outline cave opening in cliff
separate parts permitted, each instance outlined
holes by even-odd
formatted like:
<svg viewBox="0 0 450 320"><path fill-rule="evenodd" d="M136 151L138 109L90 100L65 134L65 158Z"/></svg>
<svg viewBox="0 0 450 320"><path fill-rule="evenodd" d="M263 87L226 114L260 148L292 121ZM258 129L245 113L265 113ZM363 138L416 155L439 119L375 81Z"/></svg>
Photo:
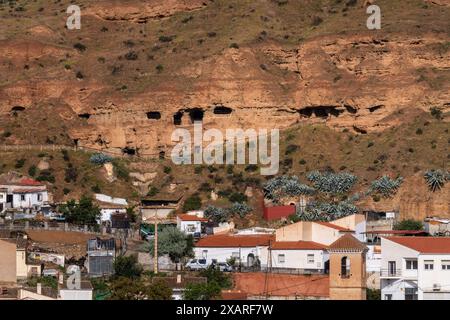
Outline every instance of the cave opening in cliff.
<svg viewBox="0 0 450 320"><path fill-rule="evenodd" d="M87 113L81 113L83 114L79 114L78 117L84 119L89 119L91 116L91 114Z"/></svg>
<svg viewBox="0 0 450 320"><path fill-rule="evenodd" d="M173 117L174 125L181 125L182 117L183 117L183 113L179 111L176 113L175 113Z"/></svg>
<svg viewBox="0 0 450 320"><path fill-rule="evenodd" d="M347 111L348 112L354 114L358 113L357 112L357 109L349 105L344 105Z"/></svg>
<svg viewBox="0 0 450 320"><path fill-rule="evenodd" d="M123 155L124 154L128 155L133 156L137 154L137 150L133 148L126 146L128 147L122 148Z"/></svg>
<svg viewBox="0 0 450 320"><path fill-rule="evenodd" d="M24 111L25 109L25 107L21 106L13 106L11 109L12 112L17 112Z"/></svg>
<svg viewBox="0 0 450 320"><path fill-rule="evenodd" d="M384 107L384 105L375 105L377 106L369 107L369 112L372 113Z"/></svg>
<svg viewBox="0 0 450 320"><path fill-rule="evenodd" d="M196 122L197 121L203 121L204 113L204 111L200 108L194 108L190 110L189 111L189 115L192 123Z"/></svg>
<svg viewBox="0 0 450 320"><path fill-rule="evenodd" d="M216 106L214 109L213 113L219 115L227 115L231 114L233 110L231 108L223 106Z"/></svg>
<svg viewBox="0 0 450 320"><path fill-rule="evenodd" d="M160 151L159 154L159 158L160 160L164 160L165 158L165 151Z"/></svg>
<svg viewBox="0 0 450 320"><path fill-rule="evenodd" d="M343 111L342 110L338 110L335 106L314 106L312 107L307 107L299 110L300 115L304 117L308 117L308 118L314 115L316 117L322 118L326 118L330 116L338 117Z"/></svg>
<svg viewBox="0 0 450 320"><path fill-rule="evenodd" d="M73 139L74 146L77 147L78 147L79 139Z"/></svg>
<svg viewBox="0 0 450 320"><path fill-rule="evenodd" d="M150 119L158 120L161 119L161 113L156 111L150 111L152 112L147 112L147 118Z"/></svg>

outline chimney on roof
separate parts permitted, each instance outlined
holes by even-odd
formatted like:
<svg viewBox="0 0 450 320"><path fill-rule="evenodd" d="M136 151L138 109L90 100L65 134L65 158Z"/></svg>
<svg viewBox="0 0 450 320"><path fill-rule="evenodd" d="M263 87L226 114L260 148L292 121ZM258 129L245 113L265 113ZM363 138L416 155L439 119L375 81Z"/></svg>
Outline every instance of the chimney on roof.
<svg viewBox="0 0 450 320"><path fill-rule="evenodd" d="M42 293L42 284L41 283L37 283L37 294L41 295Z"/></svg>
<svg viewBox="0 0 450 320"><path fill-rule="evenodd" d="M64 276L61 272L61 274L59 274L59 276L58 281L60 285L61 283L61 286L64 282Z"/></svg>
<svg viewBox="0 0 450 320"><path fill-rule="evenodd" d="M182 275L181 274L177 274L177 284L180 284L182 281Z"/></svg>

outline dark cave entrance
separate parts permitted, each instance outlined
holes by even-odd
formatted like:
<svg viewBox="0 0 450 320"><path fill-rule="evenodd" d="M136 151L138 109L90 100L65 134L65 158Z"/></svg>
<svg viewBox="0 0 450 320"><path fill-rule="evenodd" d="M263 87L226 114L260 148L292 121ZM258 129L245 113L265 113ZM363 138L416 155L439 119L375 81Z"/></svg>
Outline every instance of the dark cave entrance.
<svg viewBox="0 0 450 320"><path fill-rule="evenodd" d="M81 113L83 114L78 114L78 117L82 119L89 119L91 116L91 114L87 113Z"/></svg>
<svg viewBox="0 0 450 320"><path fill-rule="evenodd" d="M189 110L189 115L192 123L193 123L197 121L203 122L204 112L201 108L194 108Z"/></svg>
<svg viewBox="0 0 450 320"><path fill-rule="evenodd" d="M152 119L157 120L161 119L161 113L156 111L150 111L152 112L147 112L146 114L148 119Z"/></svg>
<svg viewBox="0 0 450 320"><path fill-rule="evenodd" d="M338 117L339 116L344 112L343 110L339 110L336 106L313 106L311 107L306 107L297 111L299 112L301 116L306 117L308 118L313 116L321 118L327 118L330 116Z"/></svg>
<svg viewBox="0 0 450 320"><path fill-rule="evenodd" d="M174 125L181 125L183 114L182 112L178 111L178 112L174 114L173 119Z"/></svg>
<svg viewBox="0 0 450 320"><path fill-rule="evenodd" d="M231 114L233 110L231 108L223 106L216 106L214 109L213 113L219 115L227 115Z"/></svg>
<svg viewBox="0 0 450 320"><path fill-rule="evenodd" d="M123 148L122 150L123 154L133 156L137 154L137 150L133 148L126 146L128 147Z"/></svg>

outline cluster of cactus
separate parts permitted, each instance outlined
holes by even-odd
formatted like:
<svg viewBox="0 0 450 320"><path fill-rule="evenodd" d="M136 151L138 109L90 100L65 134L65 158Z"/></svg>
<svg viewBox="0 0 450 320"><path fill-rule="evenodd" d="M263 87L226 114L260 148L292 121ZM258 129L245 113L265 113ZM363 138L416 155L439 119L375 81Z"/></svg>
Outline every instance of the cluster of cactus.
<svg viewBox="0 0 450 320"><path fill-rule="evenodd" d="M252 211L252 208L248 205L244 203L235 202L228 210L229 210L231 214L235 215L239 215L242 218L244 218L248 213Z"/></svg>
<svg viewBox="0 0 450 320"><path fill-rule="evenodd" d="M389 177L385 175L378 179L373 181L369 190L370 193L375 193L379 194L383 197L385 198L389 198L396 194L397 191L403 181L403 180L402 176L396 179L392 179Z"/></svg>
<svg viewBox="0 0 450 320"><path fill-rule="evenodd" d="M110 162L112 162L113 158L112 157L102 153L94 153L90 158L90 162L94 164L101 165Z"/></svg>
<svg viewBox="0 0 450 320"><path fill-rule="evenodd" d="M210 205L205 209L204 213L205 217L209 219L213 222L216 223L220 223L228 221L230 214L229 210L212 206Z"/></svg>
<svg viewBox="0 0 450 320"><path fill-rule="evenodd" d="M265 197L272 200L276 201L283 197L288 196L310 195L314 194L315 190L311 187L305 184L302 184L297 176L281 176L273 178L264 185L264 189Z"/></svg>
<svg viewBox="0 0 450 320"><path fill-rule="evenodd" d="M446 182L450 180L450 172L438 169L436 170L428 170L424 175L424 177L427 182L429 189L434 192L441 189L445 184Z"/></svg>
<svg viewBox="0 0 450 320"><path fill-rule="evenodd" d="M309 204L304 212L299 212L298 215L299 219L305 221L330 221L354 214L356 214L358 211L357 207L349 201L343 201L338 203L316 202Z"/></svg>
<svg viewBox="0 0 450 320"><path fill-rule="evenodd" d="M321 192L336 195L340 194L344 194L350 191L357 181L357 177L347 172L339 173L328 172L322 173L318 171L313 171L307 174L307 178L312 182L315 189Z"/></svg>

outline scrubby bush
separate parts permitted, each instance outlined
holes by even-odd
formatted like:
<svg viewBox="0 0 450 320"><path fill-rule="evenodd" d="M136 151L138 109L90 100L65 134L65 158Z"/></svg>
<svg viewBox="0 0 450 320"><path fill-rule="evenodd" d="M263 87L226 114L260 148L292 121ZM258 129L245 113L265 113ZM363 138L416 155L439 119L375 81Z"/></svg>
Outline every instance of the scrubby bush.
<svg viewBox="0 0 450 320"><path fill-rule="evenodd" d="M197 195L193 195L186 199L186 200L183 206L183 210L186 211L197 210L201 208L201 200L199 196Z"/></svg>

